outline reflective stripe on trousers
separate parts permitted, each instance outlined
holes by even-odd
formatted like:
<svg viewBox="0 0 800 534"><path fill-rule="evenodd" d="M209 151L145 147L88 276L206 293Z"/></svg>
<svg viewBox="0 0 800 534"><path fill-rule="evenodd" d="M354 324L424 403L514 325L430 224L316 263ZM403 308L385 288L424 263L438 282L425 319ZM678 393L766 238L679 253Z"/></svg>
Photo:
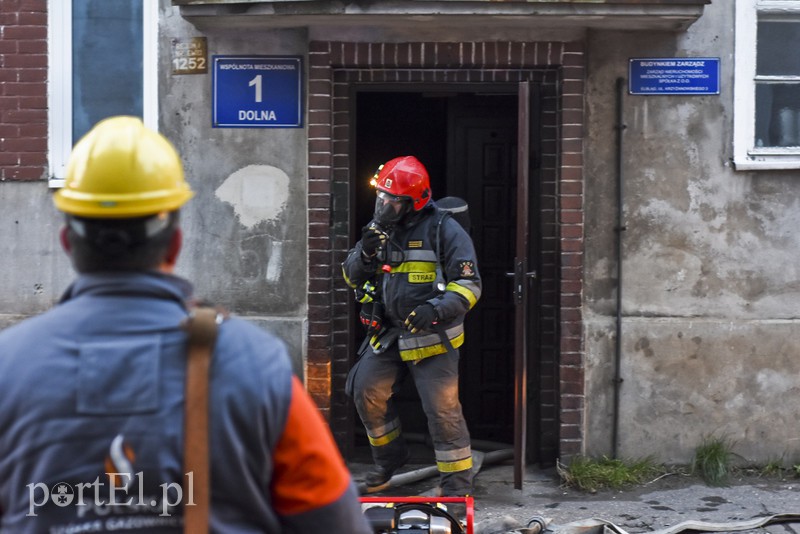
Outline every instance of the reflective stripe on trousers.
<svg viewBox="0 0 800 534"><path fill-rule="evenodd" d="M472 470L469 433L458 396L458 364L459 356L457 350L413 363L401 361L396 344L384 353L376 354L369 348L359 363L359 368L354 380L354 399L357 410L370 438L372 454L376 465L390 466L406 453L406 444L400 432L400 420L392 395L400 391L403 380L410 374L417 388L428 423L428 428L432 438L443 491L444 495L461 495L471 492Z"/></svg>

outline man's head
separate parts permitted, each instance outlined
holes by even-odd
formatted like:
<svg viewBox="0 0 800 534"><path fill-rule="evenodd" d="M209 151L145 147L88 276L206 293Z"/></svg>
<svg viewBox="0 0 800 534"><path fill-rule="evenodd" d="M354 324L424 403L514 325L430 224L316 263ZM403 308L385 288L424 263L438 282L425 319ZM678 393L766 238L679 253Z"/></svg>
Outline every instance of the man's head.
<svg viewBox="0 0 800 534"><path fill-rule="evenodd" d="M416 213L423 209L428 203L431 197L431 192L428 172L422 163L413 156L403 156L391 160L380 167L374 178L377 195L374 218L381 225L390 226L401 223L409 213Z"/></svg>
<svg viewBox="0 0 800 534"><path fill-rule="evenodd" d="M102 120L76 144L67 165L65 186L53 196L57 208L66 214L66 224L61 235L62 243L71 256L75 267L79 272L110 270L138 271L160 268L170 270L174 264L180 249L181 235L178 225L178 209L192 197L193 193L185 181L182 163L175 149L165 137L145 127L139 118L120 116Z"/></svg>

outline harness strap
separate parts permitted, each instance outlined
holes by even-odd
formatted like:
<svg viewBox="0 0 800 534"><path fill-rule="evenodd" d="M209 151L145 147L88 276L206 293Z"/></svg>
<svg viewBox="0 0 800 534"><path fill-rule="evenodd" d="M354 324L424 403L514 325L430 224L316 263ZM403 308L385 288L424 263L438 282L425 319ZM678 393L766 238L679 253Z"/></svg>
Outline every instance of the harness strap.
<svg viewBox="0 0 800 534"><path fill-rule="evenodd" d="M443 344L447 351L447 353L454 354L455 350L450 340L445 331L441 326L437 324L438 325L434 325L434 331L438 333L441 339Z"/></svg>
<svg viewBox="0 0 800 534"><path fill-rule="evenodd" d="M436 258L437 263L436 268L437 279L436 282L437 284L445 282L444 270L441 264L441 257L440 253L441 243L441 228L444 220L452 215L450 212L438 210L438 219L436 227L436 236L435 240ZM438 333L444 346L449 354L454 354L455 350L443 328L441 328L438 324L434 326L434 330Z"/></svg>
<svg viewBox="0 0 800 534"><path fill-rule="evenodd" d="M371 332L367 332L358 350L357 351L358 358L362 357L366 350L369 345L369 342L372 336Z"/></svg>
<svg viewBox="0 0 800 534"><path fill-rule="evenodd" d="M209 423L208 411L209 389L209 372L212 354L218 331L218 326L223 316L211 307L197 307L180 325L189 334L185 390L184 453L184 483L183 494L188 495L190 490L186 486L191 482L194 504L184 506L184 533L207 534L209 530L210 504ZM188 473L192 473L192 478L187 481Z"/></svg>

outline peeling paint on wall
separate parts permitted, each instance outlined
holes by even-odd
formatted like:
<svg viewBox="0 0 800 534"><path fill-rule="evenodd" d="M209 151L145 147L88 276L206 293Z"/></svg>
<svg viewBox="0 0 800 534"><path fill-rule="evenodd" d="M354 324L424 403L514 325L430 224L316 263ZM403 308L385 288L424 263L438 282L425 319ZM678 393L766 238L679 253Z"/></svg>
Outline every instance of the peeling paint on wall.
<svg viewBox="0 0 800 534"><path fill-rule="evenodd" d="M282 243L277 241L272 243L272 248L267 265L266 272L266 280L273 283L278 281L282 267L282 261L283 257L282 252Z"/></svg>
<svg viewBox="0 0 800 534"><path fill-rule="evenodd" d="M791 394L797 392L796 380L794 376L778 370L766 369L761 369L756 373L755 382L760 389L759 394Z"/></svg>
<svg viewBox="0 0 800 534"><path fill-rule="evenodd" d="M262 222L273 221L277 220L286 206L289 196L289 176L279 168L268 165L250 165L231 174L215 191L217 198L231 205L241 224L249 229Z"/></svg>

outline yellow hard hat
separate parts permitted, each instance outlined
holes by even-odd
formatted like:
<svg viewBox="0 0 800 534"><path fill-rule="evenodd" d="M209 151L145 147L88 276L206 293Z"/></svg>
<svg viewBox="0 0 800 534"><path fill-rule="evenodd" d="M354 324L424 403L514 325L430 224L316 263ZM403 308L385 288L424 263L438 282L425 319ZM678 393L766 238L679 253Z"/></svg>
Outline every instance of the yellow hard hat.
<svg viewBox="0 0 800 534"><path fill-rule="evenodd" d="M162 135L146 127L138 117L118 116L101 120L75 145L67 164L65 186L54 194L54 203L58 209L68 214L90 218L130 218L141 217L178 209L194 195L185 180L181 160L172 144Z"/></svg>

